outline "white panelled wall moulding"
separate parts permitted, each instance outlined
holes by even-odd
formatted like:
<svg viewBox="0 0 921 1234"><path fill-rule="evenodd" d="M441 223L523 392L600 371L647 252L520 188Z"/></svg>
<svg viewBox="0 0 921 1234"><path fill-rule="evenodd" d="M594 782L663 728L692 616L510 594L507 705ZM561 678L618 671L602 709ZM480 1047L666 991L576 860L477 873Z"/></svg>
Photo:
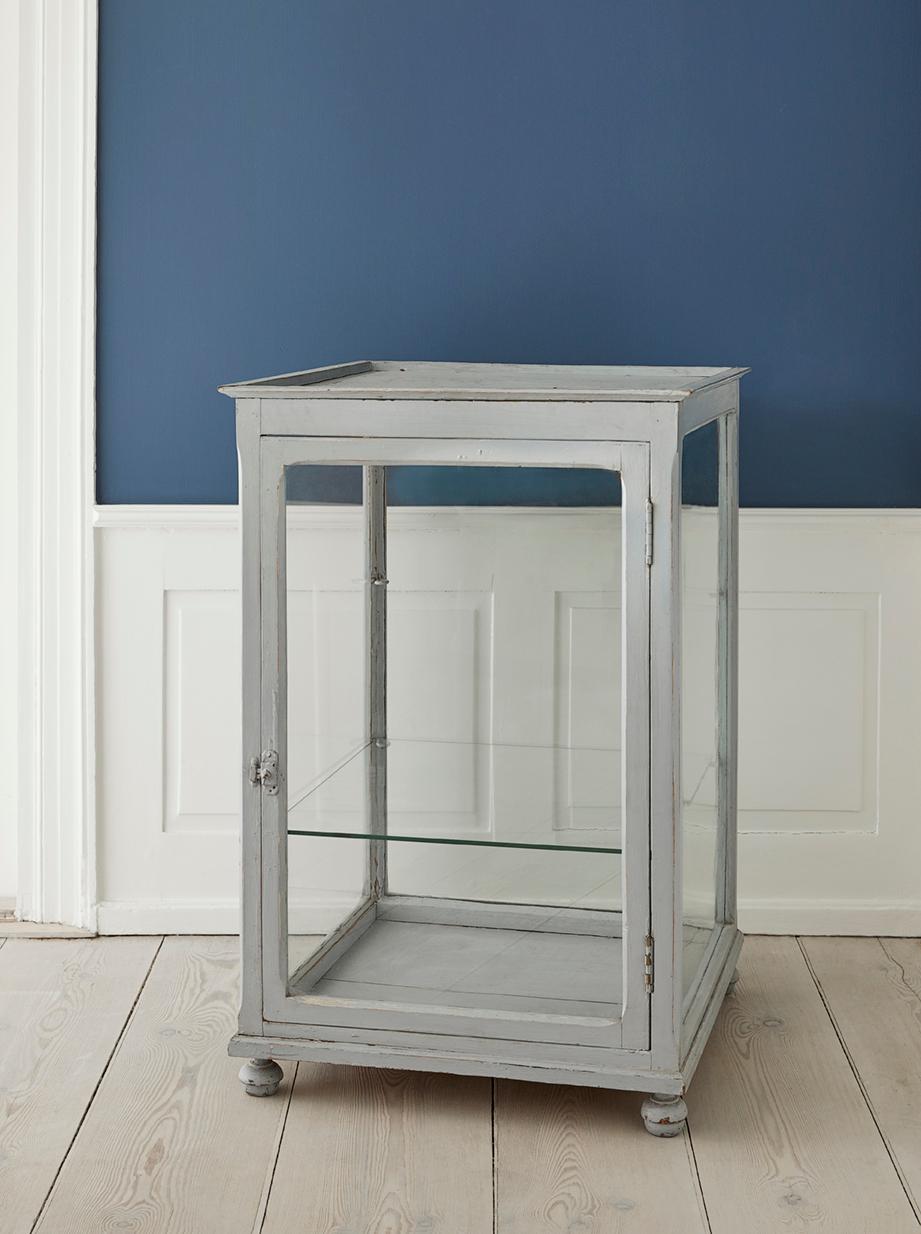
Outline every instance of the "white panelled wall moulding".
<svg viewBox="0 0 921 1234"><path fill-rule="evenodd" d="M13 528L18 611L9 626L8 662L17 688L4 692L4 731L13 724L17 742L6 750L16 775L12 818L17 819L17 911L22 919L95 928L94 569L92 518L94 491L94 420L97 14L96 0L11 0L0 7L0 41L12 46L16 84L12 116L5 116L16 132L15 208L0 221L5 239L15 236L16 275L0 292L11 303L15 332L15 385L3 445L15 450L16 484Z"/></svg>
<svg viewBox="0 0 921 1234"><path fill-rule="evenodd" d="M921 623L921 511L741 510L740 925L747 932L921 935L921 829L918 825L921 770L910 735L921 731L921 649L912 635ZM231 506L109 506L95 512L98 568L97 642L107 650L99 665L100 835L99 928L102 932L226 932L238 923L239 587L238 510ZM430 538L450 523L452 537L483 533L492 520L514 520L524 533L555 519L577 553L579 534L601 516L594 510L436 508L390 511L393 535L424 533ZM356 507L317 507L298 510L291 528L307 542L343 534L361 514Z"/></svg>

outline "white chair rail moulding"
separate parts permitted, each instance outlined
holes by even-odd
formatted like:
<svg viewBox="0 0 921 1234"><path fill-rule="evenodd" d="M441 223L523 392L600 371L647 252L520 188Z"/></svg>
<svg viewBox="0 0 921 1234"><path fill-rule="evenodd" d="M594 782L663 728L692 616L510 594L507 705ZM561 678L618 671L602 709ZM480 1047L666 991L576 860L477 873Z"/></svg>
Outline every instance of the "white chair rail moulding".
<svg viewBox="0 0 921 1234"><path fill-rule="evenodd" d="M921 771L911 734L921 731L921 653L912 634L921 622L921 514L914 511L742 510L740 520L740 926L749 933L921 934L921 829L917 824ZM231 931L238 927L239 796L236 776L239 742L239 529L237 508L208 506L113 506L97 508L99 691L99 927L102 932ZM390 510L391 536L473 537L510 520L524 537L551 523L566 552L578 556L579 535L605 515L585 510ZM330 507L299 510L291 552L306 555L316 543L334 549L358 511ZM605 596L587 587L567 591L563 579L556 604L592 610L577 627L576 655L591 657L591 639L605 637ZM556 650L563 669L573 649L562 642ZM470 668L488 677L488 662Z"/></svg>

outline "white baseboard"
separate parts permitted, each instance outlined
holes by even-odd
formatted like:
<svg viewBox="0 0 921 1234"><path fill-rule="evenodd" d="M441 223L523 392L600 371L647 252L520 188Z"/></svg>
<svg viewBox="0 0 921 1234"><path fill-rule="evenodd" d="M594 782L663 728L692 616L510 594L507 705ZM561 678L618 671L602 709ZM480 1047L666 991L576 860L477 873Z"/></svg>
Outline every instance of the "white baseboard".
<svg viewBox="0 0 921 1234"><path fill-rule="evenodd" d="M239 901L231 899L175 901L167 902L149 900L104 902L98 905L97 929L99 934L238 934L240 920ZM292 934L325 934L338 926L354 905L349 897L324 896L311 898L308 903L289 902L289 921Z"/></svg>
<svg viewBox="0 0 921 1234"><path fill-rule="evenodd" d="M776 935L921 937L921 900L888 905L857 900L825 903L801 903L763 900L739 903L739 925L745 934ZM239 910L237 902L224 900L202 901L160 903L149 901L104 902L98 906L98 933L108 935L131 934L205 934L234 935L239 931ZM341 920L341 909L331 901L312 912L302 911L296 929L299 934L325 933Z"/></svg>
<svg viewBox="0 0 921 1234"><path fill-rule="evenodd" d="M233 935L238 933L240 927L239 904L235 901L220 900L210 901L173 901L169 903L142 900L101 902L97 907L97 928L100 935L206 934Z"/></svg>
<svg viewBox="0 0 921 1234"><path fill-rule="evenodd" d="M887 904L857 900L824 903L762 900L739 903L739 924L744 934L794 935L921 937L921 900Z"/></svg>

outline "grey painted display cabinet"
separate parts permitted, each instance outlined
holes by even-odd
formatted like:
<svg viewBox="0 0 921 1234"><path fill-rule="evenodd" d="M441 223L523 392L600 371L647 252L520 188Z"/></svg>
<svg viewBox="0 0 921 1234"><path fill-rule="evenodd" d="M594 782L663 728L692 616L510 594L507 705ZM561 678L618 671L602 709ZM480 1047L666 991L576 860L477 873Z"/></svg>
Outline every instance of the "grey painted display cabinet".
<svg viewBox="0 0 921 1234"><path fill-rule="evenodd" d="M276 1059L301 1059L590 1085L642 1091L644 1124L656 1135L678 1134L687 1113L683 1098L735 970L742 939L736 927L737 428L741 369L359 362L221 387L236 401L243 550L243 1002L230 1053L248 1059L239 1074L249 1094L273 1094L282 1075Z"/></svg>

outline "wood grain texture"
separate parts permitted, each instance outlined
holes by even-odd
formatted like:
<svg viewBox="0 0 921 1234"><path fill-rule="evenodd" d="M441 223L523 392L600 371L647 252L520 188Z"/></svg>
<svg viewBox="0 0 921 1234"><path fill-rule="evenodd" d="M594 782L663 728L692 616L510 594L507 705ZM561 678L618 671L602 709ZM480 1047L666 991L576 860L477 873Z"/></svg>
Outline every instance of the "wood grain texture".
<svg viewBox="0 0 921 1234"><path fill-rule="evenodd" d="M488 1234L492 1229L492 1150L490 1081L481 1079L300 1063L262 1234L335 1234Z"/></svg>
<svg viewBox="0 0 921 1234"><path fill-rule="evenodd" d="M17 1234L30 1230L89 1104L150 967L160 939L139 937L73 941L7 940L0 953L0 1233Z"/></svg>
<svg viewBox="0 0 921 1234"><path fill-rule="evenodd" d="M236 939L175 937L165 941L123 1039L59 1177L38 1228L44 1234L70 1234L77 1231L127 1230L138 1234L252 1234L286 1103L283 1097L261 1100L246 1096L236 1077L239 1063L226 1057L226 1043L234 1029L238 1000L238 943Z"/></svg>
<svg viewBox="0 0 921 1234"><path fill-rule="evenodd" d="M639 1095L498 1080L492 1119L489 1081L302 1063L287 1117L285 1095L263 1101L245 1097L235 1075L239 1062L224 1056L236 1009L237 940L174 938L165 941L132 1014L130 1007L160 940L114 939L0 943L0 1234L29 1232L63 1158L64 1162L37 1227L41 1234L128 1230L136 1234L254 1234L565 1234L793 1234L804 1230L852 1234L901 1234L920 1229L798 945L793 939L747 939L738 991L726 1003L688 1098L691 1132L710 1224L703 1210L688 1138L655 1141L642 1130ZM919 1158L918 1087L921 1071L921 942L910 940L809 939L803 945L904 1180L914 1187ZM94 1087L126 1022L124 1032L94 1097Z"/></svg>
<svg viewBox="0 0 921 1234"><path fill-rule="evenodd" d="M882 1133L897 1164L916 1211L921 1217L921 939L824 938L802 939L803 946Z"/></svg>
<svg viewBox="0 0 921 1234"><path fill-rule="evenodd" d="M566 1087L498 1081L496 1088L496 1234L617 1234L632 1231L660 1234L707 1234L708 1229L686 1136L662 1141L645 1132L640 1115L641 1100L636 1095Z"/></svg>
<svg viewBox="0 0 921 1234"><path fill-rule="evenodd" d="M825 1231L837 1234L916 1234L918 1225L799 948L794 938L746 938L736 994L727 999L688 1096L689 1125L713 1234L777 1234L788 1231Z"/></svg>

